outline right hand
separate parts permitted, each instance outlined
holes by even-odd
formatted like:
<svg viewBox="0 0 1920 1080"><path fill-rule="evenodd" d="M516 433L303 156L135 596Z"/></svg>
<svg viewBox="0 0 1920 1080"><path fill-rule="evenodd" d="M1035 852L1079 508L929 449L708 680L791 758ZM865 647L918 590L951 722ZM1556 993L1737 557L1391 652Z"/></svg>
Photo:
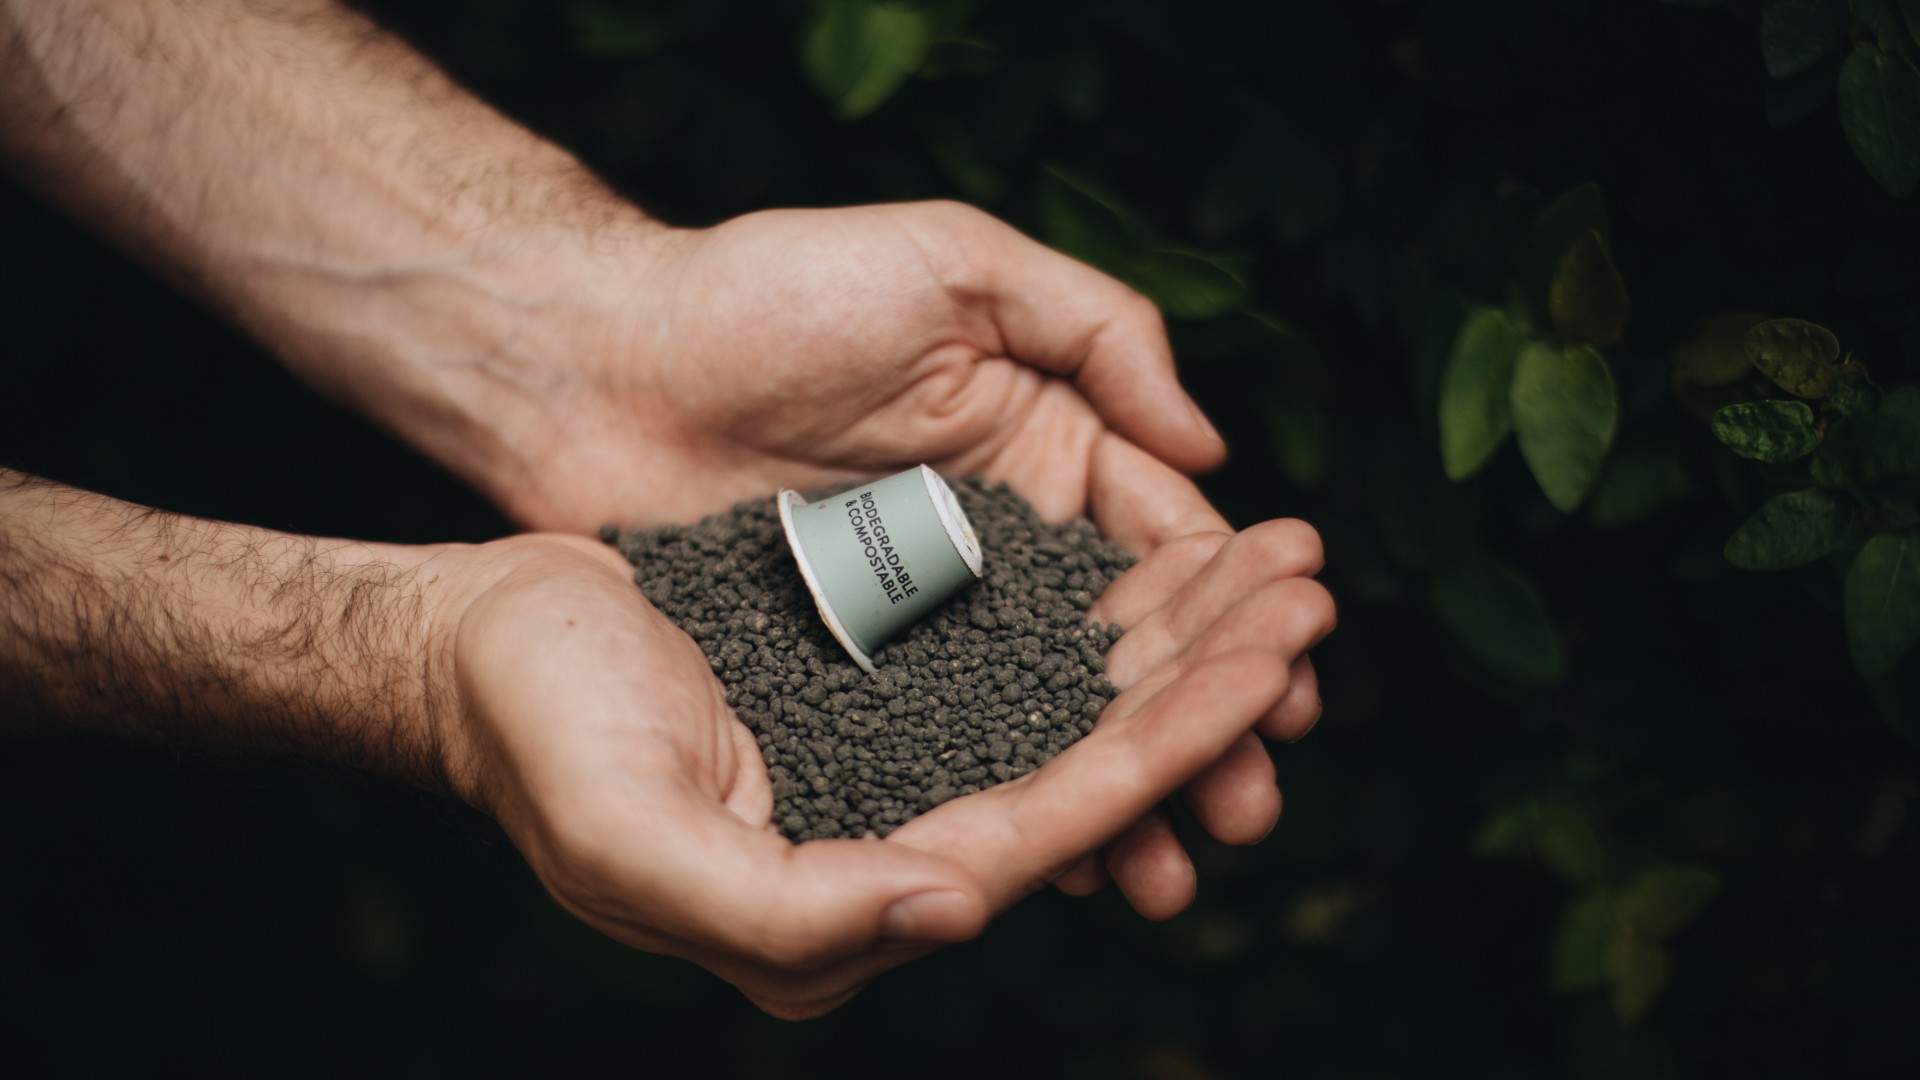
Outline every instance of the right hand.
<svg viewBox="0 0 1920 1080"><path fill-rule="evenodd" d="M1137 624L1131 660L1117 646L1111 671L1126 684L1089 736L1028 776L944 804L882 840L823 840L793 846L771 827L772 792L757 743L730 708L700 649L643 598L623 560L609 548L574 537L528 536L446 552L428 565L439 597L432 618L454 706L439 735L445 769L462 797L495 816L556 901L589 924L630 946L688 958L729 981L770 1014L796 1019L829 1012L886 969L978 933L989 919L1116 835L1238 741L1286 694L1291 663L1331 627L1332 606L1323 589L1304 577L1278 578L1249 591L1236 576L1259 564L1256 548L1235 540L1195 571L1188 556L1148 559L1115 584L1102 601Z"/></svg>

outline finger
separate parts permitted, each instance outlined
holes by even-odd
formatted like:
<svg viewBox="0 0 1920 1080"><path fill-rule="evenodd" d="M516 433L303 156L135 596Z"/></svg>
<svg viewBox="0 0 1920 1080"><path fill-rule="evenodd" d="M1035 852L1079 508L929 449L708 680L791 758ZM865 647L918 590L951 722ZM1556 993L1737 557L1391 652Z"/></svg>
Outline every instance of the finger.
<svg viewBox="0 0 1920 1080"><path fill-rule="evenodd" d="M1162 544L1112 582L1089 609L1088 616L1091 621L1128 627L1136 625L1169 600L1199 572L1229 540L1229 534L1222 532L1203 532L1177 538Z"/></svg>
<svg viewBox="0 0 1920 1080"><path fill-rule="evenodd" d="M1272 759L1258 736L1249 733L1236 740L1230 750L1185 787L1185 799L1195 818L1211 837L1223 843L1241 845L1257 843L1271 832L1281 813L1281 800Z"/></svg>
<svg viewBox="0 0 1920 1080"><path fill-rule="evenodd" d="M1045 884L1082 855L1103 845L1210 763L1285 694L1287 671L1270 649L1242 648L1194 665L1170 664L1115 700L1093 732L1032 774L941 806L900 828L887 841L950 854L980 882L995 910Z"/></svg>
<svg viewBox="0 0 1920 1080"><path fill-rule="evenodd" d="M1295 742L1305 737L1318 723L1323 709L1316 670L1309 657L1303 654L1293 665L1289 690L1284 698L1258 723L1258 731L1264 737L1283 742Z"/></svg>
<svg viewBox="0 0 1920 1080"><path fill-rule="evenodd" d="M1330 631L1334 617L1331 600L1322 587L1306 578L1285 578L1239 598L1233 608L1204 631L1187 649L1198 660L1253 642L1279 649L1281 658L1296 655ZM1256 736L1246 734L1187 786L1187 799L1202 827L1222 843L1247 844L1263 838L1274 828L1281 806L1271 760ZM1125 892L1134 878L1149 880L1176 872L1163 846L1144 855L1129 852L1109 853L1108 870ZM1149 676L1123 659L1109 663L1109 677L1123 688ZM1156 654L1146 672L1165 671L1174 656ZM1159 864L1132 865L1134 859L1159 859ZM1260 550L1257 543L1241 550ZM1120 656L1118 644L1109 656Z"/></svg>
<svg viewBox="0 0 1920 1080"><path fill-rule="evenodd" d="M995 219L973 212L989 241L990 254L978 261L987 309L1011 356L1045 371L1069 378L1112 428L1178 470L1195 471L1216 467L1225 457L1225 445L1215 429L1179 383L1162 315L1152 302L1129 287L1083 263L1049 249Z"/></svg>
<svg viewBox="0 0 1920 1080"><path fill-rule="evenodd" d="M1301 580L1320 569L1322 554L1317 533L1302 521L1283 519L1260 523L1233 536L1195 576L1161 607L1149 613L1116 642L1108 656L1108 677L1122 688L1173 656L1264 585L1278 581ZM1268 594L1278 603L1284 594Z"/></svg>
<svg viewBox="0 0 1920 1080"><path fill-rule="evenodd" d="M1107 884L1108 878L1100 857L1096 853L1084 856L1053 881L1055 886L1068 895L1080 897L1089 896L1101 890Z"/></svg>
<svg viewBox="0 0 1920 1080"><path fill-rule="evenodd" d="M1156 921L1172 918L1191 903L1197 889L1197 877L1194 866L1178 839L1165 813L1157 809L1149 812L1106 847L1106 869L1130 904L1142 917Z"/></svg>
<svg viewBox="0 0 1920 1080"><path fill-rule="evenodd" d="M752 965L790 972L818 969L883 942L941 943L969 939L985 925L988 898L968 871L946 858L879 840L824 840L795 845L689 790L599 823L574 825L581 834L561 841L578 865L604 869L615 889L594 914L635 924ZM637 822L652 842L633 841Z"/></svg>
<svg viewBox="0 0 1920 1080"><path fill-rule="evenodd" d="M1178 592L1229 540L1227 532L1202 532L1176 538L1156 547L1139 563L1110 584L1089 610L1089 619L1101 623L1117 623L1124 627L1136 624ZM1100 859L1089 855L1067 876L1075 879L1062 889L1080 896L1089 894L1105 884L1107 877ZM1176 853L1190 869L1191 865L1183 850ZM1123 865L1135 855L1119 855Z"/></svg>
<svg viewBox="0 0 1920 1080"><path fill-rule="evenodd" d="M1275 662L1294 667L1296 658L1331 631L1335 617L1330 594L1312 579L1294 577L1268 583L1239 601L1192 642L1177 659L1190 664L1252 644L1276 651ZM1257 841L1269 832L1279 812L1279 796L1270 759L1256 737L1249 735L1187 786L1189 802L1207 833L1226 843L1241 844ZM1175 657L1159 658L1143 677L1133 672L1116 645L1110 652L1109 675L1119 685L1137 678L1144 685L1178 662ZM1284 694L1262 715L1263 722L1285 698Z"/></svg>
<svg viewBox="0 0 1920 1080"><path fill-rule="evenodd" d="M1231 533L1231 528L1192 481L1138 446L1109 433L1094 444L1089 464L1088 500L1090 515L1108 538L1142 556L1176 537L1205 532Z"/></svg>

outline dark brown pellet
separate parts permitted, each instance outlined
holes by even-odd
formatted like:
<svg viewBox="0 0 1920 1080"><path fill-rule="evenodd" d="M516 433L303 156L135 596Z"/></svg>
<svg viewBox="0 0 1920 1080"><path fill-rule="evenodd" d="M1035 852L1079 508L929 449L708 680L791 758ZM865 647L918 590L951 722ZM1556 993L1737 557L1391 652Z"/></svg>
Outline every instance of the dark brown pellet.
<svg viewBox="0 0 1920 1080"><path fill-rule="evenodd" d="M794 841L890 831L942 802L1030 772L1083 735L1116 692L1104 677L1102 660L1120 629L1088 622L1085 611L1132 559L1083 519L1059 526L1043 522L1025 500L1006 487L967 480L952 485L983 545L986 575L875 656L876 674L865 674L827 634L784 540L772 497L751 501L692 525L641 531L601 530L635 566L635 579L651 602L699 643L732 704L761 747L774 788L774 822Z"/></svg>

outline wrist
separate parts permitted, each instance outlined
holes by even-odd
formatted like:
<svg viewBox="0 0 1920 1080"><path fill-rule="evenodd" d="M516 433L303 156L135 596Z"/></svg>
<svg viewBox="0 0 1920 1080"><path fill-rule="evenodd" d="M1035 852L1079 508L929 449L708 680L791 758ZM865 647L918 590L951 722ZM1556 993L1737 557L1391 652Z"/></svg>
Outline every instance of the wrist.
<svg viewBox="0 0 1920 1080"><path fill-rule="evenodd" d="M689 233L652 221L608 193L612 205L589 207L566 219L500 223L454 240L445 259L424 273L384 274L353 283L322 313L311 306L316 289L303 290L314 324L271 333L293 368L320 388L354 406L482 493L516 521L529 527L592 530L602 522L575 519L555 503L550 484L582 430L604 428L634 437L658 420L633 407L638 399L611 391L610 380L644 379L657 321L650 316L664 265Z"/></svg>
<svg viewBox="0 0 1920 1080"><path fill-rule="evenodd" d="M296 536L156 512L13 474L0 473L0 690L41 719L190 741L253 745L335 760L431 787L447 786L445 643L437 639L435 568L447 549L377 545Z"/></svg>

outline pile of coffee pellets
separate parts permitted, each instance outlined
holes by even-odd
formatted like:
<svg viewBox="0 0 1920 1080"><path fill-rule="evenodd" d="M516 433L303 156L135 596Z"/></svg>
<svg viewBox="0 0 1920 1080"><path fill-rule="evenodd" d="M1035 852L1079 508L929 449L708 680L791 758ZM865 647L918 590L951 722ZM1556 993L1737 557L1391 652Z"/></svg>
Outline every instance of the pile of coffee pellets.
<svg viewBox="0 0 1920 1080"><path fill-rule="evenodd" d="M1029 773L1087 733L1116 690L1104 677L1104 655L1120 630L1088 621L1091 603L1132 560L1084 520L1058 525L1045 522L1010 488L967 480L952 485L985 551L985 575L875 655L876 674L860 669L825 629L785 541L773 497L746 502L694 525L601 533L635 566L635 580L652 603L699 644L733 707L758 740L774 788L774 823L790 840L885 834L941 803Z"/></svg>

